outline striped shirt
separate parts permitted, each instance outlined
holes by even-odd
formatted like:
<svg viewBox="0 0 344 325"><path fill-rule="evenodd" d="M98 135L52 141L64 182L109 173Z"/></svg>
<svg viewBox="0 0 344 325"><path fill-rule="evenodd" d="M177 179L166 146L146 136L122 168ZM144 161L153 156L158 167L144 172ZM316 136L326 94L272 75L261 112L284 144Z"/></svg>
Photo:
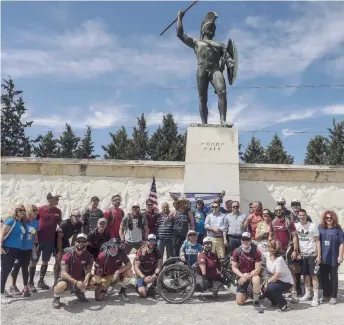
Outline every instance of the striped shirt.
<svg viewBox="0 0 344 325"><path fill-rule="evenodd" d="M174 222L173 215L171 214L167 216L164 214L162 213L158 215L157 220L157 235L158 239L165 239L163 240L171 239L174 225Z"/></svg>

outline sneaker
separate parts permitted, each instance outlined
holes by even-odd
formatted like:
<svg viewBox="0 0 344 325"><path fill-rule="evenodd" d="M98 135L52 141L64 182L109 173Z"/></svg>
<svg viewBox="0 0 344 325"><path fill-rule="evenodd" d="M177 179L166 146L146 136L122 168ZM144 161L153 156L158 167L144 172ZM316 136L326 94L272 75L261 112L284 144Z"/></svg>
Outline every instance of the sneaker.
<svg viewBox="0 0 344 325"><path fill-rule="evenodd" d="M42 280L41 282L41 280L37 283L37 287L40 289L44 290L48 290L51 288Z"/></svg>
<svg viewBox="0 0 344 325"><path fill-rule="evenodd" d="M293 293L292 292L291 303L298 303L299 301L298 296L297 298L297 293Z"/></svg>
<svg viewBox="0 0 344 325"><path fill-rule="evenodd" d="M30 291L28 287L26 287L24 288L22 293L24 297L30 297L31 295Z"/></svg>
<svg viewBox="0 0 344 325"><path fill-rule="evenodd" d="M28 286L30 292L33 293L37 292L37 290L35 286L34 287L34 283L29 283Z"/></svg>
<svg viewBox="0 0 344 325"><path fill-rule="evenodd" d="M125 289L121 288L120 292L119 293L119 299L126 302L130 302L130 300L127 294Z"/></svg>
<svg viewBox="0 0 344 325"><path fill-rule="evenodd" d="M290 305L287 303L286 305L279 309L277 310L280 312L286 312L290 310Z"/></svg>
<svg viewBox="0 0 344 325"><path fill-rule="evenodd" d="M1 296L1 304L5 304L3 305L11 303L11 299L4 293L2 293Z"/></svg>
<svg viewBox="0 0 344 325"><path fill-rule="evenodd" d="M12 294L8 293L5 289L4 294L2 294L4 297L9 298L13 298Z"/></svg>
<svg viewBox="0 0 344 325"><path fill-rule="evenodd" d="M10 294L14 296L18 296L22 294L19 289L15 286L11 286L10 289Z"/></svg>
<svg viewBox="0 0 344 325"><path fill-rule="evenodd" d="M284 298L288 299L292 297L291 293L290 292L286 292L288 293L283 294Z"/></svg>
<svg viewBox="0 0 344 325"><path fill-rule="evenodd" d="M61 308L60 297L54 297L53 299L52 306L54 309L58 309Z"/></svg>
<svg viewBox="0 0 344 325"><path fill-rule="evenodd" d="M331 298L329 302L329 304L332 304L333 305L337 303L337 298Z"/></svg>
<svg viewBox="0 0 344 325"><path fill-rule="evenodd" d="M311 305L311 307L318 307L319 305L319 299L315 298L313 298Z"/></svg>
<svg viewBox="0 0 344 325"><path fill-rule="evenodd" d="M300 298L299 301L303 302L311 300L311 296L308 294L306 294Z"/></svg>
<svg viewBox="0 0 344 325"><path fill-rule="evenodd" d="M88 300L85 295L86 294L80 291L81 290L77 290L76 289L75 294L77 297L79 301L84 302L88 302Z"/></svg>

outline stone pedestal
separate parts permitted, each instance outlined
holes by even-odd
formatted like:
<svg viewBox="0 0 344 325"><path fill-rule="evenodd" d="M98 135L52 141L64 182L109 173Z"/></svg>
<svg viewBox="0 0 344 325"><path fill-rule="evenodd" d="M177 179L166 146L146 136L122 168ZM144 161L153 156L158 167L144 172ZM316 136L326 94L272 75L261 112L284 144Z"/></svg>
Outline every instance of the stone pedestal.
<svg viewBox="0 0 344 325"><path fill-rule="evenodd" d="M224 200L229 199L240 200L239 170L238 135L238 130L228 126L195 124L191 124L188 128L187 137L184 182L184 193L194 192L199 193L216 193L225 190L226 194Z"/></svg>

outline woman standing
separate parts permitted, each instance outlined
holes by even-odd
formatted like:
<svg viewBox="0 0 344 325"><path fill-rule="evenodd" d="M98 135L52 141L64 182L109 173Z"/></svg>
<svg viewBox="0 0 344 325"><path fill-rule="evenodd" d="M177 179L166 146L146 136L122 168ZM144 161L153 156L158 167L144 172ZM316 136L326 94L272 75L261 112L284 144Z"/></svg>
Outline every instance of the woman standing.
<svg viewBox="0 0 344 325"><path fill-rule="evenodd" d="M256 233L256 240L258 249L264 254L267 250L269 233L273 217L273 216L272 212L268 209L264 209L262 212L262 216L263 220L257 224Z"/></svg>
<svg viewBox="0 0 344 325"><path fill-rule="evenodd" d="M321 223L319 226L321 249L321 253L320 278L323 290L323 300L329 300L329 304L337 304L338 282L338 271L339 265L343 262L344 240L343 230L338 223L338 217L334 211L325 211L322 217Z"/></svg>
<svg viewBox="0 0 344 325"><path fill-rule="evenodd" d="M12 279L12 283L10 289L10 294L15 295L20 295L21 293L17 287L16 284L17 279L20 268L22 269L23 283L24 284L23 295L25 297L31 296L30 291L36 291L34 287L29 289L28 285L29 271L29 266L32 254L33 245L38 243L37 233L39 222L38 224L37 216L38 210L37 206L30 204L26 205L25 229L26 231L23 239L21 251L19 249L17 261L14 265L11 275Z"/></svg>
<svg viewBox="0 0 344 325"><path fill-rule="evenodd" d="M290 306L284 297L282 293L288 292L292 288L293 284L293 278L291 273L286 263L281 255L281 246L280 242L275 240L270 240L268 246L268 251L263 254L266 260L266 269L268 277L268 280L264 287L265 295L271 302L273 306L278 306L280 312L285 312L290 310Z"/></svg>
<svg viewBox="0 0 344 325"><path fill-rule="evenodd" d="M25 216L25 207L22 205L17 205L11 214L11 216L4 221L0 233L1 262L1 302L6 303L9 301L6 299L12 297L5 290L6 281L14 265L19 250L21 249L24 235L25 233L25 228L23 223L23 219Z"/></svg>

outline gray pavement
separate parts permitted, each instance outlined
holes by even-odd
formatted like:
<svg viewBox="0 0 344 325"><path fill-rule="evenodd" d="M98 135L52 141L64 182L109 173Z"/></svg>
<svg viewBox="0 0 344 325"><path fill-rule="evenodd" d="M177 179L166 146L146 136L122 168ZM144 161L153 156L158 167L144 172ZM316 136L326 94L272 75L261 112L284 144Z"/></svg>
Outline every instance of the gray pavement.
<svg viewBox="0 0 344 325"><path fill-rule="evenodd" d="M133 288L127 288L131 303L123 303L117 299L117 290L111 293L104 302L95 302L94 297L94 292L87 292L86 296L89 298L89 303L81 303L71 294L66 294L60 299L64 306L58 310L52 309L51 304L53 295L52 290L39 292L29 298L14 298L10 304L1 306L1 324L14 325L33 324L37 325L62 324L74 325L83 324L94 324L101 325L118 324L123 325L128 324L173 325L177 324L192 325L196 324L217 325L233 324L248 325L262 324L267 325L290 324L297 325L313 323L324 324L344 324L344 283L340 282L339 303L334 306L323 304L313 309L308 302L292 305L292 311L281 313L270 307L266 299L265 304L267 308L264 314L259 314L252 309L252 302L240 307L236 305L234 293L222 293L218 302L214 302L211 298L203 300L197 294L195 299L181 305L172 305L160 300L156 301L150 298L140 299ZM47 277L47 283L51 285L53 281L50 273ZM18 281L18 288L22 287L21 281Z"/></svg>

